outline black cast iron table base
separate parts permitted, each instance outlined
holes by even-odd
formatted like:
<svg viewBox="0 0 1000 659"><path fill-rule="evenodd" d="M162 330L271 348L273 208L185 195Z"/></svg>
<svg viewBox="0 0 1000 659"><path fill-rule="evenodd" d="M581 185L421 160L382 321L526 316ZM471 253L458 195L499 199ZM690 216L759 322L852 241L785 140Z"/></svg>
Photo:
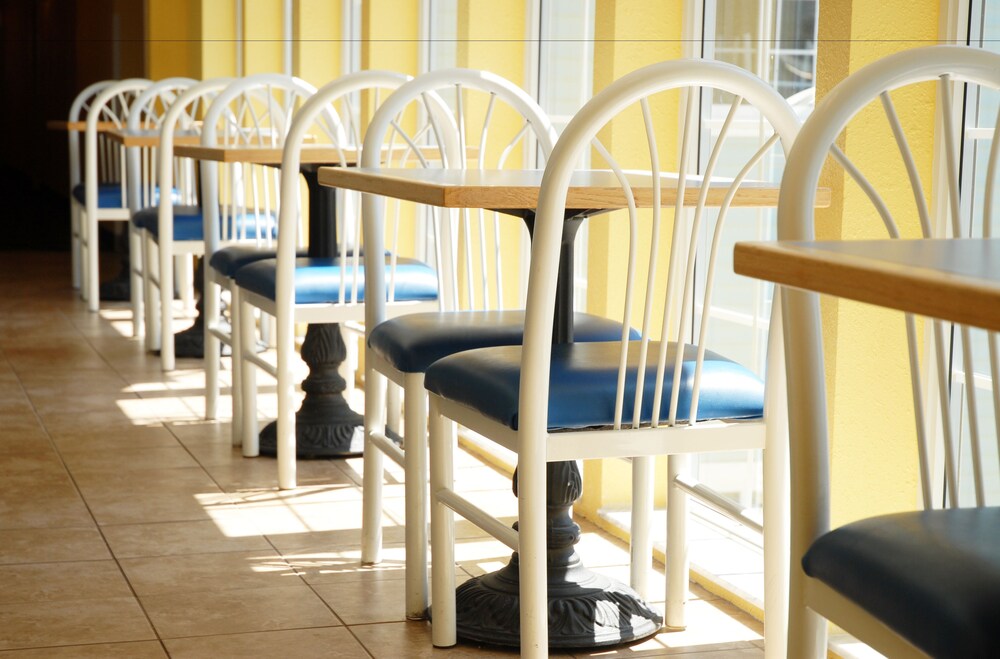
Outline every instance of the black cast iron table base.
<svg viewBox="0 0 1000 659"><path fill-rule="evenodd" d="M309 374L301 385L305 395L302 405L296 413L296 454L298 458L327 458L357 456L363 453L363 417L351 409L342 395L347 385L338 369L346 356L346 347L338 323L309 324L300 354L309 367ZM262 455L276 456L277 423L272 421L259 434L259 448Z"/></svg>
<svg viewBox="0 0 1000 659"><path fill-rule="evenodd" d="M582 565L574 546L579 540L580 528L570 516L571 507L582 493L582 480L575 461L548 463L547 468L548 517L547 528L548 620L549 646L555 648L588 648L621 644L646 638L657 633L662 626L663 618L630 587L618 581L591 571ZM520 645L519 592L519 559L516 551L509 564L498 571L466 581L456 589L457 633L460 639L477 643L516 647ZM515 471L514 491L517 495L517 475Z"/></svg>

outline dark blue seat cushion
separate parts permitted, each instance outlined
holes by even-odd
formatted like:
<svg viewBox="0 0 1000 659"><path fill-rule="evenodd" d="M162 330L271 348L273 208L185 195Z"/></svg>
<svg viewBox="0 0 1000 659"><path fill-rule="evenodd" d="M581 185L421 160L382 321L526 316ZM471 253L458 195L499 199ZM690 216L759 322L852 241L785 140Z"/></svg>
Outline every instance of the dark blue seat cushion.
<svg viewBox="0 0 1000 659"><path fill-rule="evenodd" d="M260 248L250 245L231 245L216 251L211 257L209 263L210 267L227 277L232 278L239 269L249 264L259 260L276 258L276 248ZM307 250L301 249L296 253L299 258L307 256Z"/></svg>
<svg viewBox="0 0 1000 659"><path fill-rule="evenodd" d="M98 208L120 208L124 207L122 192L122 187L120 183L105 183L98 185ZM75 186L72 191L73 197L81 204L86 204L86 199L85 184L82 183ZM172 200L175 204L180 200L180 192L175 189L172 193ZM154 189L154 204L158 202L159 191L158 187Z"/></svg>
<svg viewBox="0 0 1000 659"><path fill-rule="evenodd" d="M334 303L339 300L341 277L341 258L297 258L295 273L295 300L297 304ZM396 281L395 300L429 301L437 299L437 278L434 270L422 262L412 259L398 258L395 276ZM276 259L263 259L247 265L236 272L235 281L238 286L272 300L276 298ZM348 259L344 266L344 285L349 289L353 287L354 271L352 260ZM358 280L358 301L364 301L364 265L359 263L357 276ZM349 299L350 291L345 290L345 299Z"/></svg>
<svg viewBox="0 0 1000 659"><path fill-rule="evenodd" d="M853 601L922 650L935 657L995 657L1000 649L1000 507L911 512L874 517L840 527L817 539L802 560L804 571Z"/></svg>
<svg viewBox="0 0 1000 659"><path fill-rule="evenodd" d="M551 430L607 426L613 424L620 348L620 342L557 344L552 349L548 426ZM425 386L429 391L468 406L513 429L517 429L521 352L520 345L477 349L451 355L432 364L426 371ZM702 374L698 411L698 420L761 417L763 412L764 384L755 374L738 364L710 351L706 351ZM697 349L691 345L685 348L677 419L686 420L689 412ZM639 343L634 341L629 349L628 372L623 419L631 421L638 368ZM642 423L650 423L656 372L655 361L660 345L650 343L651 365L647 367L641 413ZM660 420L668 418L670 391L673 378L673 346L669 346Z"/></svg>
<svg viewBox="0 0 1000 659"><path fill-rule="evenodd" d="M498 311L434 312L410 314L381 323L369 334L368 343L372 350L401 372L412 373L424 372L434 362L448 355L476 348L495 346L520 345L523 340L524 310ZM574 340L583 342L616 340L621 338L621 324L601 317L577 312L574 316ZM639 338L637 333L633 331L633 338Z"/></svg>
<svg viewBox="0 0 1000 659"><path fill-rule="evenodd" d="M192 206L174 205L174 241L184 241L203 240L203 216L200 206ZM133 215L132 220L135 225L150 232L155 239L159 239L158 208L154 206L143 209ZM252 213L243 213L235 217L237 224L238 230L245 229L247 236L256 236L256 226L259 219ZM272 221L268 223L265 233L270 232L272 239L276 234L276 223ZM224 221L232 222L234 218L229 215ZM223 221L220 216L220 223Z"/></svg>

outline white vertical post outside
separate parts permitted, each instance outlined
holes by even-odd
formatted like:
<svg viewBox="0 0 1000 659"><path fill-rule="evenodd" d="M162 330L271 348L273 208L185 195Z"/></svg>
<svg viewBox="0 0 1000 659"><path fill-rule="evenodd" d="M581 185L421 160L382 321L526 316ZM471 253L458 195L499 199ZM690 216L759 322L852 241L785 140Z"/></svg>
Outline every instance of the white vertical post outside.
<svg viewBox="0 0 1000 659"><path fill-rule="evenodd" d="M293 25L293 0L283 0L283 71L285 75L293 76L293 38L294 34Z"/></svg>
<svg viewBox="0 0 1000 659"><path fill-rule="evenodd" d="M235 69L235 77L243 77L244 66L243 29L243 0L235 0L235 58L236 62Z"/></svg>

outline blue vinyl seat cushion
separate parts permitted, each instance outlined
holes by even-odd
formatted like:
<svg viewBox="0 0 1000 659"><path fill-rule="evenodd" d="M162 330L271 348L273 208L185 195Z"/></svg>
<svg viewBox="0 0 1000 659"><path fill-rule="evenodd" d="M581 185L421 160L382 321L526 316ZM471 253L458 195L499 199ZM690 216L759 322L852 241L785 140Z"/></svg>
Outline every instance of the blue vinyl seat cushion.
<svg viewBox="0 0 1000 659"><path fill-rule="evenodd" d="M200 206L174 205L174 241L186 241L203 240L203 216ZM220 216L220 222L236 222L237 231L245 231L247 236L256 236L257 222L266 222L267 226L261 231L263 235L273 238L276 234L276 225L271 214L272 221L266 221L267 216L263 214L258 216L251 212L245 212L234 216L230 216L224 219ZM155 239L159 239L158 207L152 206L141 210L133 215L132 220L135 225L150 232Z"/></svg>
<svg viewBox="0 0 1000 659"><path fill-rule="evenodd" d="M341 258L309 258L296 258L294 285L296 304L336 303L339 299L341 283ZM398 258L395 275L395 300L425 301L436 300L438 290L436 273L431 267L415 259ZM247 265L236 272L235 279L237 286L272 300L276 299L276 271L277 259L263 259ZM352 288L355 277L352 259L344 261L344 287ZM359 263L357 275L358 283L358 301L364 301L364 265ZM349 299L350 292L345 290L345 299ZM389 262L388 257L385 264L388 270Z"/></svg>
<svg viewBox="0 0 1000 659"><path fill-rule="evenodd" d="M805 573L821 581L854 602L932 657L994 657L1000 648L1000 507L921 511L885 515L854 522L828 532L815 541L801 561Z"/></svg>
<svg viewBox="0 0 1000 659"><path fill-rule="evenodd" d="M122 187L120 183L104 183L98 185L98 208L120 208L124 207L124 202L122 192ZM73 197L81 204L86 205L86 191L85 184L82 183L75 186L72 191ZM180 202L180 192L174 189L171 196L174 203ZM153 194L154 200L154 205L158 203L159 195L159 188L156 187Z"/></svg>
<svg viewBox="0 0 1000 659"><path fill-rule="evenodd" d="M210 267L227 277L233 278L239 269L249 264L259 260L276 258L276 248L260 248L250 245L231 245L218 250L212 254L209 263ZM303 257L307 256L307 250L301 249L296 252L297 257Z"/></svg>
<svg viewBox="0 0 1000 659"><path fill-rule="evenodd" d="M524 311L520 310L497 311L432 312L409 314L380 323L370 334L368 342L370 348L400 372L409 373L425 372L432 363L446 356L471 349L494 346L519 345L523 342ZM577 312L574 316L574 340L584 342L617 340L621 338L621 324L601 317ZM640 338L633 329L632 338Z"/></svg>
<svg viewBox="0 0 1000 659"><path fill-rule="evenodd" d="M607 426L614 422L620 342L606 342L558 344L552 346L548 416L548 430L572 429ZM517 429L521 357L520 345L477 349L455 354L436 361L426 371L425 386L429 391L472 408L512 429ZM713 352L706 351L703 366L697 420L755 418L763 415L764 384L756 375L744 367ZM697 350L695 346L685 346L677 419L686 420L689 413ZM638 368L639 343L633 342L628 352L628 370L623 419L631 420ZM641 417L643 423L650 423L656 373L655 359L646 371ZM669 345L660 419L668 418L670 393L673 379L674 345ZM649 354L658 355L659 343L650 343Z"/></svg>

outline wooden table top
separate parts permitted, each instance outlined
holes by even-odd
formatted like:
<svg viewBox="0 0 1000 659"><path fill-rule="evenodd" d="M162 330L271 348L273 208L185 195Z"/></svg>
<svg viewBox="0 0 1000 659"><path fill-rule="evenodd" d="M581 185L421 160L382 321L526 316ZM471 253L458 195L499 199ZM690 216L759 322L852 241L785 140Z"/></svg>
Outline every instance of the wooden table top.
<svg viewBox="0 0 1000 659"><path fill-rule="evenodd" d="M738 243L735 248L734 267L737 273L786 285L959 323L1000 331L1000 238L970 239L947 240L892 240Z"/></svg>
<svg viewBox="0 0 1000 659"><path fill-rule="evenodd" d="M126 147L158 147L160 143L160 130L150 130L130 131L126 129L114 129L107 131L108 138ZM174 134L174 146L183 145L200 145L200 134L192 131L179 131Z"/></svg>
<svg viewBox="0 0 1000 659"><path fill-rule="evenodd" d="M543 170L494 170L428 169L320 168L319 181L321 185L389 196L415 202L449 208L536 209ZM626 199L615 175L606 170L575 171L567 196L567 209L611 209L627 207ZM772 184L745 182L734 198L733 206L777 206L778 187ZM653 186L649 175L628 175L638 207L652 206ZM661 188L661 204L670 206L676 202L677 175L663 174ZM707 204L719 206L729 190L729 180L712 180ZM701 178L689 176L685 192L685 204L695 205L701 192ZM817 206L829 205L830 193L827 188L817 193Z"/></svg>
<svg viewBox="0 0 1000 659"><path fill-rule="evenodd" d="M281 163L283 148L275 148L239 146L221 146L185 145L181 144L176 146L174 152L176 156L226 163L241 162L249 162L268 165L277 165ZM346 148L342 150L327 146L304 146L301 151L301 163L306 164L327 164L340 162L342 152L347 163L352 164L357 161L360 150L355 148Z"/></svg>

